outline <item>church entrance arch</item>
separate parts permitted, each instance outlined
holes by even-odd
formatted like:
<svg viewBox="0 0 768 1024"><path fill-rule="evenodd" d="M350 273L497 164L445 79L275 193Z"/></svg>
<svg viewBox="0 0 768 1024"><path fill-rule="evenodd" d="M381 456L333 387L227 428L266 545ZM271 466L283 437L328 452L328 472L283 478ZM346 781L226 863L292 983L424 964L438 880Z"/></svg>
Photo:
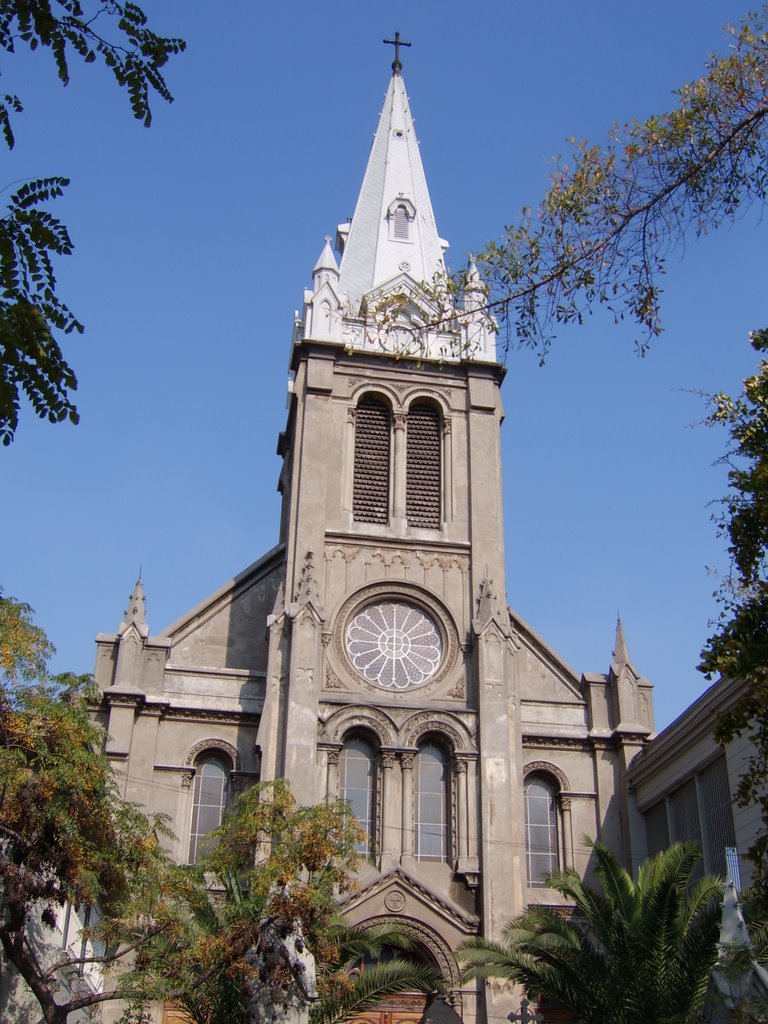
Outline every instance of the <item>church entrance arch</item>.
<svg viewBox="0 0 768 1024"><path fill-rule="evenodd" d="M383 962L399 957L408 957L435 969L442 975L447 989L458 994L460 986L460 978L457 965L450 949L443 939L425 924L408 917L391 914L385 916L375 917L363 922L362 927L384 925L397 929L408 935L414 945L408 953L392 948L386 948L376 962ZM354 1024L417 1024L424 1012L427 997L425 993L415 991L399 993L382 999L376 1007L353 1018ZM366 963L362 963L360 969L365 970ZM461 1007L456 1004L457 1011L461 1014Z"/></svg>

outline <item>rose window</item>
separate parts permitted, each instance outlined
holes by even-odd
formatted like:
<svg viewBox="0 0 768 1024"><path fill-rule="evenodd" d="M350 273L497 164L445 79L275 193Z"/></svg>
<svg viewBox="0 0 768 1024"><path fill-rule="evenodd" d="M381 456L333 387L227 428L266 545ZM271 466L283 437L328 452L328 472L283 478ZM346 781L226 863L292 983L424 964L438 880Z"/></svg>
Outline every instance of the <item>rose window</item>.
<svg viewBox="0 0 768 1024"><path fill-rule="evenodd" d="M405 689L423 684L435 674L441 662L443 647L441 636L432 618L420 609L404 602L388 601L370 605L354 616L347 630L346 649L352 665L369 682L386 689Z"/></svg>

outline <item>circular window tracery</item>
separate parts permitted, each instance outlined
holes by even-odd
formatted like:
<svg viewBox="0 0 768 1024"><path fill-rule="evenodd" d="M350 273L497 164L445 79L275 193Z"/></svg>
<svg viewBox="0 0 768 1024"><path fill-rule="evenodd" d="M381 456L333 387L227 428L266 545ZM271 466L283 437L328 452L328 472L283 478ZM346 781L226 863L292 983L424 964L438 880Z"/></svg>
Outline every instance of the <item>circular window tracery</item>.
<svg viewBox="0 0 768 1024"><path fill-rule="evenodd" d="M403 601L388 600L369 605L356 614L348 626L346 640L346 652L353 666L366 680L382 688L400 690L422 685L434 676L441 664L443 653L443 641L435 621L423 610Z"/></svg>

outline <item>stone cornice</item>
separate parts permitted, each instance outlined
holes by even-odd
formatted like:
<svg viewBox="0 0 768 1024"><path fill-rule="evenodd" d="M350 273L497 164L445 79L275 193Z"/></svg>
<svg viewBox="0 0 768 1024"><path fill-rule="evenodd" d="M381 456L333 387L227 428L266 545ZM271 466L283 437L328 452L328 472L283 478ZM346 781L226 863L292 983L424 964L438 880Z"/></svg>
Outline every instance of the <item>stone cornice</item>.
<svg viewBox="0 0 768 1024"><path fill-rule="evenodd" d="M562 749L587 750L592 745L590 741L587 737L558 736L552 736L537 734L524 734L522 737L522 745L524 748L547 749Z"/></svg>

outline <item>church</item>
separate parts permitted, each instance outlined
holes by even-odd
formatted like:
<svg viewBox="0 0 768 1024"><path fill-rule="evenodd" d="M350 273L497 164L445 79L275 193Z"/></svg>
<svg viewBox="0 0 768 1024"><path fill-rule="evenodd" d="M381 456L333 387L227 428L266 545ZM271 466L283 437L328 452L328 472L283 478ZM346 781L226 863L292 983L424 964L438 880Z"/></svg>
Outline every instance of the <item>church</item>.
<svg viewBox="0 0 768 1024"><path fill-rule="evenodd" d="M603 841L630 867L645 856L645 829L628 791L628 766L653 732L652 687L631 662L620 622L608 671L577 674L506 602L500 447L504 367L496 357L495 329L479 274L470 264L458 292L450 286L417 139L396 37L395 59L353 217L325 241L293 326L287 423L279 435L281 515L277 545L162 632L154 634L146 621L143 585L138 580L117 633L98 635L96 673L110 759L124 781L124 797L170 817L176 837L173 855L191 863L232 797L256 781L286 777L302 804L338 797L348 800L365 833L364 868L344 911L352 923L395 921L411 934L421 955L443 973L453 1006L467 1023L504 1019L511 1008L510 992L462 986L452 950L472 935L496 936L528 903L559 898L541 885L544 873L566 864L590 873L584 835ZM389 1006L389 1020L418 1020L421 1012L405 999Z"/></svg>

